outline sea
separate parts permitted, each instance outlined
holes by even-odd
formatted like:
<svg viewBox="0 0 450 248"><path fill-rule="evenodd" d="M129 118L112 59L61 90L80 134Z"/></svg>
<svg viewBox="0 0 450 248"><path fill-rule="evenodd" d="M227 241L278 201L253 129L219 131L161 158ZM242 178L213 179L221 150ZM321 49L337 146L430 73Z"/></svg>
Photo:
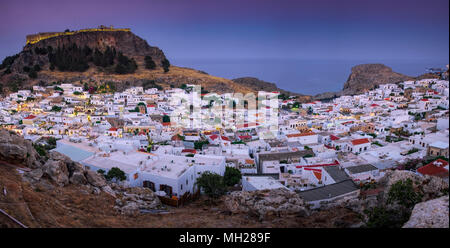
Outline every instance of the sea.
<svg viewBox="0 0 450 248"><path fill-rule="evenodd" d="M426 73L426 68L445 68L449 60L379 60L375 61L371 60L312 60L290 59L190 59L183 58L179 59L173 58L170 63L179 66L192 68L203 71L211 75L232 79L242 77L255 77L267 82L275 83L279 88L293 92L302 94L313 95L321 93L338 91L342 89L351 72L352 67L359 64L374 63L381 63L392 68L396 72L411 76L416 76Z"/></svg>

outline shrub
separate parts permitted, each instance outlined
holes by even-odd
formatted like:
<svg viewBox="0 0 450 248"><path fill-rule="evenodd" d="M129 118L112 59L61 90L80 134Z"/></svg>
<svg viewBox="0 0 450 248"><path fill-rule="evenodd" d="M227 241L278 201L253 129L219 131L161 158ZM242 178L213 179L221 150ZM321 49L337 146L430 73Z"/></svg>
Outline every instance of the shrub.
<svg viewBox="0 0 450 248"><path fill-rule="evenodd" d="M228 186L232 186L236 184L238 184L241 179L242 175L239 169L227 166L225 170L224 177L224 183Z"/></svg>
<svg viewBox="0 0 450 248"><path fill-rule="evenodd" d="M388 196L387 203L397 203L407 208L411 208L412 209L415 205L416 204L420 202L422 198L422 195L414 190L413 184L412 180L408 178L407 180L398 181L392 185L390 190L389 191Z"/></svg>
<svg viewBox="0 0 450 248"><path fill-rule="evenodd" d="M122 170L117 167L112 167L105 176L105 177L107 180L111 180L115 179L120 181L124 181L126 178L126 174Z"/></svg>
<svg viewBox="0 0 450 248"><path fill-rule="evenodd" d="M204 172L199 178L197 178L196 184L203 190L205 194L214 199L219 198L220 196L225 194L226 190L226 186L224 182L224 178L221 176L215 173L208 172Z"/></svg>
<svg viewBox="0 0 450 248"><path fill-rule="evenodd" d="M33 79L37 78L37 72L33 70L31 70L28 74L29 77Z"/></svg>
<svg viewBox="0 0 450 248"><path fill-rule="evenodd" d="M101 174L101 175L105 176L105 171L103 169L99 169L98 171L97 169L97 173Z"/></svg>
<svg viewBox="0 0 450 248"><path fill-rule="evenodd" d="M48 149L44 146L43 145L35 144L33 142L33 146L36 151L39 155L43 157L47 157L47 151Z"/></svg>
<svg viewBox="0 0 450 248"><path fill-rule="evenodd" d="M368 215L368 220L365 225L369 228L402 228L403 224L407 222L411 214L407 211L401 210L394 210L388 209L384 207L375 207L364 212Z"/></svg>

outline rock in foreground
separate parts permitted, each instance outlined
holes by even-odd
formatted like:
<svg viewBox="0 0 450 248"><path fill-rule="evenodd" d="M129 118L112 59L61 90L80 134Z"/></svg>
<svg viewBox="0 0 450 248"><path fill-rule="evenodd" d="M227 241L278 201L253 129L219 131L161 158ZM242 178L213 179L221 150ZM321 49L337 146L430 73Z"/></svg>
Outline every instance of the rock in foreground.
<svg viewBox="0 0 450 248"><path fill-rule="evenodd" d="M418 203L414 208L412 212L411 216L409 220L402 228L449 228L449 195L425 202Z"/></svg>
<svg viewBox="0 0 450 248"><path fill-rule="evenodd" d="M305 216L309 214L303 200L294 192L284 189L275 189L273 190L249 191L236 191L225 197L225 206L233 213L247 213L251 215L255 215L261 219L271 216L280 216L293 214L303 216Z"/></svg>

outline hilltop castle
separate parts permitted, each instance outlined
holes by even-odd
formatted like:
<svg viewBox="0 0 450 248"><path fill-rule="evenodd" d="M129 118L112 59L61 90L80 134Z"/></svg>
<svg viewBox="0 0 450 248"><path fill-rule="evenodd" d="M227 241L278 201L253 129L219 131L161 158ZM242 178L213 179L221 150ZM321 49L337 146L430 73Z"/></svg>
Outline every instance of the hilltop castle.
<svg viewBox="0 0 450 248"><path fill-rule="evenodd" d="M27 35L26 38L26 44L34 44L42 40L54 37L65 35L73 35L78 33L87 32L108 31L121 31L130 32L130 28L114 28L112 25L108 27L103 25L101 25L97 28L83 29L77 31L59 32L44 32L36 34Z"/></svg>

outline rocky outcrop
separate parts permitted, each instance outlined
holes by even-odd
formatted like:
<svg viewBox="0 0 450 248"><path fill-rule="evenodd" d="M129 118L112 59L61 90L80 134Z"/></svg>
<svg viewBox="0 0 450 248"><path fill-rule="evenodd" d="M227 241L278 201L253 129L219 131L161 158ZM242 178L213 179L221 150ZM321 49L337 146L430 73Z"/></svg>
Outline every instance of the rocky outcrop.
<svg viewBox="0 0 450 248"><path fill-rule="evenodd" d="M131 57L140 56L151 56L155 63L160 66L162 60L166 58L162 50L155 46L151 46L143 39L131 32L119 31L96 31L91 32L82 32L71 35L63 35L42 40L34 44L29 44L25 46L23 52L32 51L37 47L40 48L46 48L50 46L54 48L65 46L66 47L76 44L78 47L82 47L86 46L92 49L98 49L103 52L108 47L115 48L117 52L121 52L126 55ZM17 61L21 61L20 55Z"/></svg>
<svg viewBox="0 0 450 248"><path fill-rule="evenodd" d="M26 140L19 136L14 133L4 129L0 129L0 160L8 162L8 163L24 165L30 168L39 168L42 164L42 159L33 147L31 141Z"/></svg>
<svg viewBox="0 0 450 248"><path fill-rule="evenodd" d="M112 184L112 190L116 193L115 209L122 214L129 215L135 215L143 211L149 211L162 208L161 202L156 194L151 190L147 188L139 187L123 187L116 184Z"/></svg>
<svg viewBox="0 0 450 248"><path fill-rule="evenodd" d="M422 201L425 201L439 197L443 195L445 191L448 191L449 185L446 181L441 178L426 175L422 176L410 171L402 170L394 170L392 171L387 171L385 175L379 180L378 184L384 188L384 196L388 196L387 195L392 185L399 181L404 181L408 179L411 179L416 190L423 195Z"/></svg>
<svg viewBox="0 0 450 248"><path fill-rule="evenodd" d="M392 69L382 64L363 64L355 66L351 69L351 73L343 88L343 94L346 95L359 94L367 91L373 88L378 85L391 83L395 83L408 80L413 80L413 77L408 76L392 71Z"/></svg>
<svg viewBox="0 0 450 248"><path fill-rule="evenodd" d="M423 202L416 204L412 212L411 216L409 220L402 228L449 228L449 197L448 195L436 199Z"/></svg>
<svg viewBox="0 0 450 248"><path fill-rule="evenodd" d="M49 178L59 186L65 186L69 184L84 185L88 184L97 187L102 187L106 185L106 180L95 172L87 170L79 163L73 161L68 157L62 154L53 151L48 154L49 158L41 167L37 168L25 173L24 176L25 179L33 183L37 182L44 176Z"/></svg>
<svg viewBox="0 0 450 248"><path fill-rule="evenodd" d="M309 212L305 205L304 201L294 192L280 188L280 189L253 191L239 191L233 192L225 197L224 202L227 209L233 213L247 213L258 217L261 219L265 219L274 216L292 215L307 216Z"/></svg>

